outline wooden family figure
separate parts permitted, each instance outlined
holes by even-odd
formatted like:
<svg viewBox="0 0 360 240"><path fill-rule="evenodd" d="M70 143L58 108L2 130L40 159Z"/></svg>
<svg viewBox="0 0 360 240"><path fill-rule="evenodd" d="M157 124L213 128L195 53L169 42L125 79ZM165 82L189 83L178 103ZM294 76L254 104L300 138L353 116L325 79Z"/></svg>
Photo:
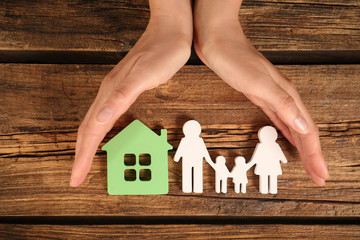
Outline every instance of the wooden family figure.
<svg viewBox="0 0 360 240"><path fill-rule="evenodd" d="M246 186L248 182L247 175L247 171L255 165L254 173L259 176L259 189L260 193L265 194L269 193L273 194L277 194L277 176L282 174L280 162L286 163L287 160L280 147L276 142L277 136L276 130L270 126L265 126L259 130L258 135L260 141L257 145L250 161L247 164L244 157L239 156L235 158L235 164L231 172L227 169L225 157L221 156L217 157L215 162L212 161L204 142L200 136L201 130L201 126L196 120L190 120L184 124L183 129L185 137L181 139L180 143L175 155L174 159L177 163L182 157L182 186L183 192L188 193L192 192L199 193L203 192L203 158L215 171L215 189L217 193L227 193L227 179L231 177L234 184L234 191L237 193L246 193Z"/></svg>

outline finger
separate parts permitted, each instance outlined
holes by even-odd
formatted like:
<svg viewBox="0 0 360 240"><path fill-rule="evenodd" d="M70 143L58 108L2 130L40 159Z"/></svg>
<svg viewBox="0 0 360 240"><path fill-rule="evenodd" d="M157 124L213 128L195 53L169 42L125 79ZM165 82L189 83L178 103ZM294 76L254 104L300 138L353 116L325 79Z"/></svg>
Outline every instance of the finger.
<svg viewBox="0 0 360 240"><path fill-rule="evenodd" d="M321 148L318 129L312 118L310 114L306 108L294 86L290 86L288 91L292 96L307 122L309 127L309 130L307 134L298 134L301 143L301 147L302 148L298 149L305 169L309 169L309 173L315 183L319 185L324 185L326 180L330 177L326 164L325 160L322 153ZM324 180L319 180L318 178L322 178ZM292 134L296 134L295 132Z"/></svg>
<svg viewBox="0 0 360 240"><path fill-rule="evenodd" d="M301 134L306 134L309 130L309 126L302 113L298 107L293 97L287 92L282 88L272 81L268 81L265 85L269 85L263 87L270 90L263 93L263 99L268 103L267 105L272 111L276 112L277 116L290 128Z"/></svg>
<svg viewBox="0 0 360 240"><path fill-rule="evenodd" d="M305 170L310 176L315 184L321 186L325 185L325 180L329 178L329 174L322 154L318 136L316 133L310 132L305 135L292 131L279 119L275 113L268 109L262 108L263 110L274 124L278 127L284 135L293 145L297 147ZM296 136L294 139L293 135ZM297 139L297 141L294 140Z"/></svg>
<svg viewBox="0 0 360 240"><path fill-rule="evenodd" d="M99 134L95 134L91 135L87 133L86 132L83 136L83 140L79 146L78 154L76 156L72 172L71 181L70 185L74 187L75 187L81 184L84 180L87 174L90 170L94 155L95 155L98 146L102 139L105 135Z"/></svg>
<svg viewBox="0 0 360 240"><path fill-rule="evenodd" d="M79 173L79 172L82 168L83 167L79 166L79 161L76 161L77 158L78 160L79 152L81 149L83 136L84 134L84 126L86 126L90 115L92 114L94 107L95 104L92 104L87 113L78 130L77 134L77 138L75 152L75 160L73 165L71 178L70 185L71 186L77 186L82 183L86 175L86 173ZM84 176L83 178L77 177L79 176ZM93 101L96 102L96 101L97 100Z"/></svg>
<svg viewBox="0 0 360 240"><path fill-rule="evenodd" d="M291 95L302 114L302 115L307 123L309 131L305 134L299 134L293 131L292 130L292 135L298 135L298 142L297 147L304 166L314 182L315 183L321 186L325 184L325 180L329 178L329 174L327 168L324 158L322 154L318 130L312 118L301 99L298 93L294 84L288 79L278 71L275 72L278 76L278 82L281 83L281 87Z"/></svg>
<svg viewBox="0 0 360 240"><path fill-rule="evenodd" d="M299 151L303 164L304 168L310 169L313 173L317 175L317 176L326 180L329 178L329 175L327 167L322 153L318 135L316 132L311 132L303 136L302 134L300 137L302 146L302 150L300 151Z"/></svg>
<svg viewBox="0 0 360 240"><path fill-rule="evenodd" d="M322 154L319 139L317 132L311 132L305 135L299 134L293 131L292 132L293 136L303 164L303 166L306 171L311 177L314 183L318 185L323 186L325 182L329 177L329 175L324 158Z"/></svg>
<svg viewBox="0 0 360 240"><path fill-rule="evenodd" d="M304 167L306 171L310 176L313 182L319 186L324 186L325 184L325 179L321 177L320 177L310 168L305 168L305 165Z"/></svg>
<svg viewBox="0 0 360 240"><path fill-rule="evenodd" d="M81 127L79 127L77 134L77 138L75 150L75 156L77 156L80 149L81 142L82 140L83 132ZM84 126L85 124L88 120L88 119L92 112L94 107L94 104L92 104L84 118L84 119L80 125L80 126ZM96 101L95 99L94 103Z"/></svg>
<svg viewBox="0 0 360 240"><path fill-rule="evenodd" d="M125 79L129 72L139 58L139 56L134 53L131 48L129 53L108 73L104 81L109 80L107 81L111 81L111 79ZM90 116L91 116L95 106L99 105L98 104L94 104L102 100L100 99L105 97L100 93L103 92L107 93L112 90L104 89L102 89L109 86L104 86L104 84L103 83L100 87L99 92L96 97L93 104L92 104L84 118L81 125L79 126L85 126L88 121ZM77 137L76 146L75 156L77 156L80 149L81 144L83 137L83 132L85 131L78 131ZM81 128L78 129L81 130Z"/></svg>
<svg viewBox="0 0 360 240"><path fill-rule="evenodd" d="M321 149L317 127L311 117L303 103L295 88L290 86L288 88L291 93L291 97L293 102L298 108L298 110L306 123L308 131L305 134L298 131L295 131L296 129L289 127L291 134L294 138L294 140L299 139L295 142L298 149L304 167L311 177L314 183L321 186L325 184L325 180L329 178L329 174L327 168Z"/></svg>
<svg viewBox="0 0 360 240"><path fill-rule="evenodd" d="M112 127L116 121L130 106L141 92L138 81L134 81L129 79L114 87L111 80L103 81L105 82L100 88L98 95L85 118L79 129L79 135L78 137L76 154L72 172L70 186L77 186L81 184L90 170L93 158L99 145L106 134Z"/></svg>

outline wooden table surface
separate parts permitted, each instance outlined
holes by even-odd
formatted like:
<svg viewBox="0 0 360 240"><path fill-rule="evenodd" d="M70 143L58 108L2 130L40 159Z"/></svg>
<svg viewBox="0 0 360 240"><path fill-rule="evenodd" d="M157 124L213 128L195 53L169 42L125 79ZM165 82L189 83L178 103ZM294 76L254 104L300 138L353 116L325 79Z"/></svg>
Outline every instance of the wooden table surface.
<svg viewBox="0 0 360 240"><path fill-rule="evenodd" d="M283 168L283 175L279 176L277 195L263 195L258 192L258 177L250 172L247 194L235 194L230 183L228 194L216 194L214 190L214 172L209 165L204 165L204 194L184 194L181 190L181 164L173 162L173 157L182 135L182 126L188 119L195 119L203 125L202 136L213 158L223 154L228 160L230 169L233 165L231 158L241 155L249 159L257 142L257 129L271 123L260 109L226 84L193 54L188 63L166 84L144 93L120 119L99 147L90 172L84 183L78 188L68 187L74 155L77 129L94 98L102 79L131 48L144 31L149 18L148 1L138 0L79 1L71 0L44 1L6 0L0 2L0 239L39 238L63 239L146 238L152 239L195 238L205 239L224 238L276 238L349 239L360 238L360 4L359 0L289 0L285 1L245 0L239 16L246 34L258 49L296 84L305 104L319 127L321 144L331 177L324 188L315 186L303 169L297 151L280 135L278 141L289 161ZM176 148L169 152L169 194L153 196L111 196L107 194L106 169L106 154L100 147L134 119L139 119L156 132L161 128L168 129L168 141Z"/></svg>

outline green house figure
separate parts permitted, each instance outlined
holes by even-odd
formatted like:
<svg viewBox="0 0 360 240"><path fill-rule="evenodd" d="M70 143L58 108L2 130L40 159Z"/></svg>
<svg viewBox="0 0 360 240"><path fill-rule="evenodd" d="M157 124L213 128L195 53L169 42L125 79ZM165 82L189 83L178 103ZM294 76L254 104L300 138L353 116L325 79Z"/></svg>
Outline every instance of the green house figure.
<svg viewBox="0 0 360 240"><path fill-rule="evenodd" d="M108 187L108 193L111 195L137 195L160 194L168 194L168 151L173 148L167 141L167 129L161 129L161 136L158 135L138 120L135 120L103 146L102 149L107 152L107 165Z"/></svg>

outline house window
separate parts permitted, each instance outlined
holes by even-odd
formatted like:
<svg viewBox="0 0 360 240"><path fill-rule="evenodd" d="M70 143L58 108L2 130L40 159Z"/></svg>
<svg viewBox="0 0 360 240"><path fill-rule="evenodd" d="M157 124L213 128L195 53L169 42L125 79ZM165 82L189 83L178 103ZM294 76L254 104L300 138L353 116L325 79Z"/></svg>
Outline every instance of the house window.
<svg viewBox="0 0 360 240"><path fill-rule="evenodd" d="M151 162L151 155L147 153L142 153L144 154L139 154L139 157L134 154L125 154L124 157L124 164L127 169L124 170L124 177L125 181L135 181L138 179L141 181L150 181L151 179L151 168L150 170Z"/></svg>
<svg viewBox="0 0 360 240"><path fill-rule="evenodd" d="M136 156L133 154L125 154L124 157L124 162L125 166L135 166L136 162Z"/></svg>
<svg viewBox="0 0 360 240"><path fill-rule="evenodd" d="M149 154L140 154L139 157L139 164L142 166L150 166L151 164L151 155Z"/></svg>
<svg viewBox="0 0 360 240"><path fill-rule="evenodd" d="M135 181L136 179L136 171L133 169L127 169L124 171L124 175L125 181Z"/></svg>
<svg viewBox="0 0 360 240"><path fill-rule="evenodd" d="M149 169L141 169L140 171L140 175L139 177L141 181L150 181L151 179L151 170Z"/></svg>

